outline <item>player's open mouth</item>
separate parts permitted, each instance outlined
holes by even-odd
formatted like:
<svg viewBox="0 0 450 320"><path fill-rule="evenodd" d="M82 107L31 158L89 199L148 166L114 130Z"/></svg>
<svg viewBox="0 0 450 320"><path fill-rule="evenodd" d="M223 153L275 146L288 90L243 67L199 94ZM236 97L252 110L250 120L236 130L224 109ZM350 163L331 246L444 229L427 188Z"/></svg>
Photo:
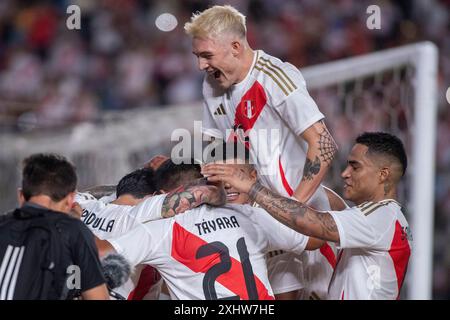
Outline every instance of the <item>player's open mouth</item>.
<svg viewBox="0 0 450 320"><path fill-rule="evenodd" d="M215 79L219 79L221 74L222 73L218 70L214 72L213 75Z"/></svg>
<svg viewBox="0 0 450 320"><path fill-rule="evenodd" d="M235 192L229 192L231 193L227 193L227 201L229 201L229 202L237 200L240 194L241 193Z"/></svg>

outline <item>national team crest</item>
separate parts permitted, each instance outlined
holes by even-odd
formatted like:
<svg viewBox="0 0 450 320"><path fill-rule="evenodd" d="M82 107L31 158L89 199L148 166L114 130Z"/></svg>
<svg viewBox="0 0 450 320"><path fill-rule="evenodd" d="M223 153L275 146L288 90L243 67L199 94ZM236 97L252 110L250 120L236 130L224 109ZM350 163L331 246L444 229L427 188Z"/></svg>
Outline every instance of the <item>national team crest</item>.
<svg viewBox="0 0 450 320"><path fill-rule="evenodd" d="M243 101L244 105L244 115L249 119L253 118L256 114L255 102L252 100L245 100Z"/></svg>

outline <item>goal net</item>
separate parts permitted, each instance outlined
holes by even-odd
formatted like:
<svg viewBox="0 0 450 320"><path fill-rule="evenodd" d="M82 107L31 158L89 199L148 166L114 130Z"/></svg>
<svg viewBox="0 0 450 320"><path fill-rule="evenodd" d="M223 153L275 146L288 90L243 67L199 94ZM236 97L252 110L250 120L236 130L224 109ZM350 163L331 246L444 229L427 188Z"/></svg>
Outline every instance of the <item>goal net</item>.
<svg viewBox="0 0 450 320"><path fill-rule="evenodd" d="M309 91L326 117L326 123L340 147L339 153L326 180L326 185L340 192L342 183L340 175L346 164L346 156L357 135L365 131L387 131L400 137L404 143L408 154L409 166L400 188L400 202L405 205L407 218L413 233L413 249L402 296L411 299L431 299L434 198L434 165L435 161L437 50L433 44L425 42L301 69ZM201 102L190 106L179 106L154 109L145 108L118 113L106 113L98 123L81 124L62 132L33 133L17 135L5 134L0 137L0 208L2 212L15 206L15 188L20 184L20 160L33 152L55 152L65 155L75 163L79 177L79 189L100 184L116 184L123 175L145 163L152 156L159 153L170 154L174 144L171 140L173 130L182 128L193 133L195 120L201 120L202 114Z"/></svg>
<svg viewBox="0 0 450 320"><path fill-rule="evenodd" d="M356 136L365 131L385 131L397 135L404 143L409 160L407 172L400 186L399 199L406 209L406 217L409 221L413 236L413 247L402 295L409 299L431 299L432 282L434 200L435 148L437 104L437 68L438 60L437 49L432 43L424 42L343 60L302 69L309 91L326 117L326 121L340 148L337 161L333 163L327 182L334 190L341 191L342 181L339 176L346 164L346 158Z"/></svg>

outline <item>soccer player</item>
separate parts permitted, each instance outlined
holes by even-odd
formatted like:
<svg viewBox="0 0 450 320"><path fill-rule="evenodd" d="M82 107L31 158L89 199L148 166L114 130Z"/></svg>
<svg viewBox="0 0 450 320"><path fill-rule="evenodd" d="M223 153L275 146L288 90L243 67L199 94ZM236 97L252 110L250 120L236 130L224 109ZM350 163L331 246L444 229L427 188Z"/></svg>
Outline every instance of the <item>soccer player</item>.
<svg viewBox="0 0 450 320"><path fill-rule="evenodd" d="M219 204L223 202L217 194L218 189L212 186L201 186L191 182L194 179L190 179L183 189L168 195L155 195L154 172L149 168L142 168L125 175L119 182L116 188L116 199L110 203L106 203L93 197L88 193L78 193L75 199L80 205L83 211L81 216L82 220L99 239L108 239L120 236L133 228L140 223L153 220L169 217L204 203ZM114 289L114 293L130 300L151 299L155 299L159 293L160 277L152 267L140 265L136 267L129 280L119 288ZM103 188L95 188L99 193ZM184 184L184 180L178 180L179 183Z"/></svg>
<svg viewBox="0 0 450 320"><path fill-rule="evenodd" d="M330 210L330 205L321 182L333 160L337 147L324 122L324 117L307 91L304 78L296 67L268 54L261 50L254 50L250 47L246 38L245 16L230 6L214 6L204 11L193 15L190 22L185 24L186 33L192 37L193 53L198 59L199 69L206 72L203 84L204 107L203 114L203 133L208 136L227 141L240 140L251 150L251 159L257 170L260 183L280 195L289 196L322 210ZM309 275L314 275L316 279L308 279L318 297L325 294L332 274L335 257L333 250L326 244L321 250L307 255L303 264L317 269L317 264L323 264L322 272L305 272ZM299 278L293 283L300 267L295 256L288 256L284 254L274 257L278 262L274 264L274 270L283 270L287 278L286 283L273 284L273 290L283 292L288 285L292 290L292 294L279 295L279 298L295 298L297 294L295 287L299 288L304 287Z"/></svg>
<svg viewBox="0 0 450 320"><path fill-rule="evenodd" d="M167 284L172 298L177 299L269 299L274 298L267 276L265 253L270 249L283 249L300 253L306 249L314 249L322 245L321 241L307 237L288 228L274 219L262 209L244 205L228 204L222 207L201 206L170 218L144 223L121 237L97 242L103 254L113 249L125 256L132 265L144 263L149 264L158 269ZM161 189L168 189L173 182L187 174L201 177L199 165L176 165L171 161L162 165L158 170L157 177L164 177L164 180L158 179ZM143 244L136 247L136 243Z"/></svg>
<svg viewBox="0 0 450 320"><path fill-rule="evenodd" d="M329 299L398 299L403 282L411 251L411 233L403 212L402 205L396 201L398 184L407 167L407 157L402 143L398 138L387 133L365 133L359 136L348 157L348 164L342 175L344 182L344 197L357 205L341 211L317 211L303 204L278 195L263 186L246 173L225 165L215 164L204 167L203 171L211 181L224 181L240 191L249 193L252 199L279 221L304 234L337 243L339 248L336 268L329 287Z"/></svg>

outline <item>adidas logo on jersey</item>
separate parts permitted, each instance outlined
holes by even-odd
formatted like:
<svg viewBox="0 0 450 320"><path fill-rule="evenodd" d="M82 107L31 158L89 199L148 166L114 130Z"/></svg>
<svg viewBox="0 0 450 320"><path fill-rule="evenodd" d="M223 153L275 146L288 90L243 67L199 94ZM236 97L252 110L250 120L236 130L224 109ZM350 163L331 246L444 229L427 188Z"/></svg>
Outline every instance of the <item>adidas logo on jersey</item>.
<svg viewBox="0 0 450 320"><path fill-rule="evenodd" d="M214 115L226 115L226 112L224 107L222 103L221 103L217 109L215 110Z"/></svg>

